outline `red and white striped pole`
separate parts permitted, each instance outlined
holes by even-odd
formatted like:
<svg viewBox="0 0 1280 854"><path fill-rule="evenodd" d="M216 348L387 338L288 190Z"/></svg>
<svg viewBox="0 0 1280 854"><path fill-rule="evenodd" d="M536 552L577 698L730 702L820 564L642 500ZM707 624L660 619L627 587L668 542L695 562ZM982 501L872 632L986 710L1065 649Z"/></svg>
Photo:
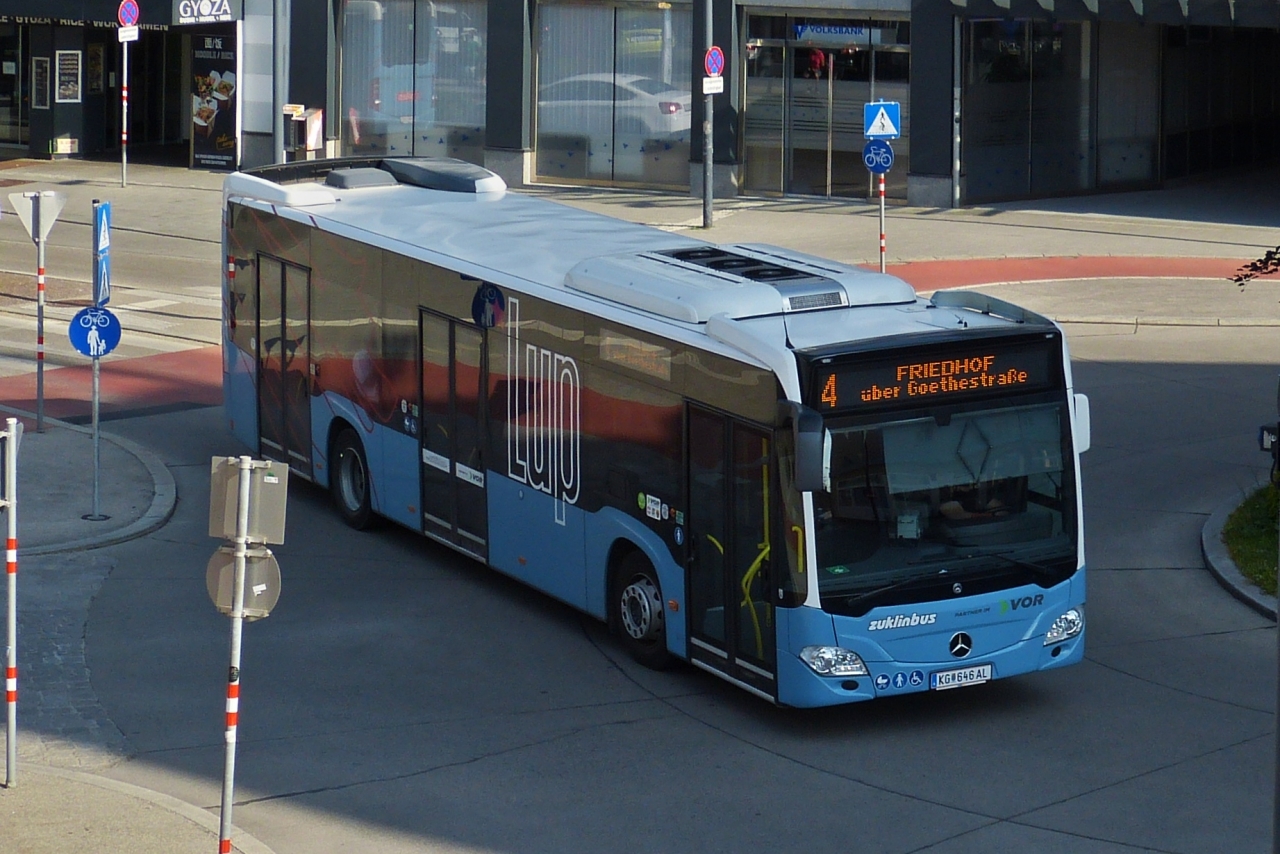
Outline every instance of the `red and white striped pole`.
<svg viewBox="0 0 1280 854"><path fill-rule="evenodd" d="M10 789L16 784L17 770L17 704L18 694L16 592L17 570L17 447L21 431L16 418L7 418L7 431L4 435L4 491L3 502L6 513L7 528L6 551L7 603L7 644L5 674L6 734L6 767L5 786Z"/></svg>
<svg viewBox="0 0 1280 854"><path fill-rule="evenodd" d="M880 273L886 273L886 238L885 215L885 176L883 172L879 174L878 188L879 202L880 259Z"/></svg>
<svg viewBox="0 0 1280 854"><path fill-rule="evenodd" d="M129 41L121 42L122 52L121 125L121 187L127 186L127 159L128 123Z"/></svg>
<svg viewBox="0 0 1280 854"><path fill-rule="evenodd" d="M44 374L45 352L44 319L46 300L45 261L45 239L38 236L37 243L38 258L37 263L37 384L36 427L37 433L44 432ZM33 199L33 206L37 212L33 220L37 223L37 236L39 233L40 216L38 212L41 205L41 196L37 194Z"/></svg>
<svg viewBox="0 0 1280 854"><path fill-rule="evenodd" d="M242 630L244 619L245 571L249 539L249 512L252 460L249 456L241 456L238 461L239 475L239 495L234 553L235 573L232 595L230 662L226 700L226 719L224 773L220 813L219 854L230 854L236 744L237 740Z"/></svg>

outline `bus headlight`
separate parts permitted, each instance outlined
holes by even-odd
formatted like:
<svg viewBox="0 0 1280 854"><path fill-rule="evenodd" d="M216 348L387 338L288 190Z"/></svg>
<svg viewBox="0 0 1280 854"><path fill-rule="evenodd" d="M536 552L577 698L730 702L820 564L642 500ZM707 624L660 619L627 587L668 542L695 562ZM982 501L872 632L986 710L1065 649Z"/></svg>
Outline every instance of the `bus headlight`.
<svg viewBox="0 0 1280 854"><path fill-rule="evenodd" d="M869 672L865 664L857 654L841 647L825 646L807 646L801 650L800 657L816 674L823 676L868 676Z"/></svg>
<svg viewBox="0 0 1280 854"><path fill-rule="evenodd" d="M1051 625L1045 637L1044 645L1047 646L1067 640L1076 636L1082 631L1084 625L1082 612L1078 609L1073 608L1060 615Z"/></svg>

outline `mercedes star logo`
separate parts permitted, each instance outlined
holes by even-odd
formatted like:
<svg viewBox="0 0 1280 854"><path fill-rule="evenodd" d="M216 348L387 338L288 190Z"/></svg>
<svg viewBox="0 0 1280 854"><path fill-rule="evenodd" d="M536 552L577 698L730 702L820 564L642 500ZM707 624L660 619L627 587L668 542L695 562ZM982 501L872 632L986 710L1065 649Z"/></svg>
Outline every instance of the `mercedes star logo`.
<svg viewBox="0 0 1280 854"><path fill-rule="evenodd" d="M958 595L962 593L963 589L962 584L958 582L955 582L952 587L953 594Z"/></svg>
<svg viewBox="0 0 1280 854"><path fill-rule="evenodd" d="M961 632L954 635L951 639L949 645L949 649L953 657L962 658L968 655L972 649L972 639L967 633Z"/></svg>

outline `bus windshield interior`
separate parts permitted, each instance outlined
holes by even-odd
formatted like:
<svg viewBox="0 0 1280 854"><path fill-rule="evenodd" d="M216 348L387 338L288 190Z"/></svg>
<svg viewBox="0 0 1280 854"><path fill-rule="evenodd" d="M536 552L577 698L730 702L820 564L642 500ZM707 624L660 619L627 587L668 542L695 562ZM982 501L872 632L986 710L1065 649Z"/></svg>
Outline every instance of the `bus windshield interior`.
<svg viewBox="0 0 1280 854"><path fill-rule="evenodd" d="M1074 468L1066 439L1067 416L1061 403L959 412L866 425L830 428L824 463L827 491L814 493L819 587L825 608L834 612L862 614L872 603L858 604L886 590L907 588L919 582L960 580L967 576L1024 576L1027 570L1074 572L1076 556Z"/></svg>

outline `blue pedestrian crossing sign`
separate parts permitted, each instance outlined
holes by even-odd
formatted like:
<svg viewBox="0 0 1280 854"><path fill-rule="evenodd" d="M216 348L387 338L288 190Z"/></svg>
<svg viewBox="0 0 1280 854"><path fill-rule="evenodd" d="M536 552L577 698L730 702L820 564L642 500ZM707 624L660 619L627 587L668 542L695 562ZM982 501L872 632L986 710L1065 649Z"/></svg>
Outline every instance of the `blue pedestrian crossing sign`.
<svg viewBox="0 0 1280 854"><path fill-rule="evenodd" d="M98 358L106 355L113 351L120 342L122 330L118 319L107 308L91 307L80 310L72 319L69 329L70 344L83 355Z"/></svg>
<svg viewBox="0 0 1280 854"><path fill-rule="evenodd" d="M871 139L898 139L901 135L901 114L899 102L883 101L875 101L864 104L864 138Z"/></svg>
<svg viewBox="0 0 1280 854"><path fill-rule="evenodd" d="M93 272L93 301L96 307L106 306L110 299L110 244L111 206L110 202L95 202L93 208L94 229L93 234L94 265Z"/></svg>

